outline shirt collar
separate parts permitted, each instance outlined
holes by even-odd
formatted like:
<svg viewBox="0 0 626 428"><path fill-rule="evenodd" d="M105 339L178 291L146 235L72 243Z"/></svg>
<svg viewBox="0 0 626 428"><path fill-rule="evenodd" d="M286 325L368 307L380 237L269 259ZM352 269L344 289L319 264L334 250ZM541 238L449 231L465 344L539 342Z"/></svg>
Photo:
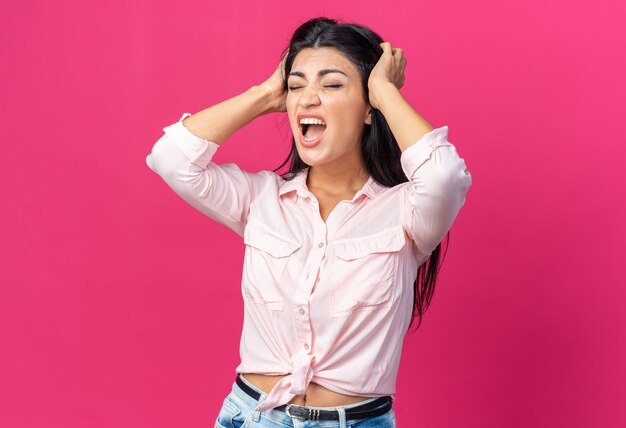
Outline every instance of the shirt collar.
<svg viewBox="0 0 626 428"><path fill-rule="evenodd" d="M279 195L281 196L295 190L299 196L312 196L306 185L306 181L310 167L306 167L297 174L293 179L284 181L279 190ZM367 196L371 199L375 198L385 187L375 181L371 175L362 188L353 197L352 201L354 201L363 194Z"/></svg>

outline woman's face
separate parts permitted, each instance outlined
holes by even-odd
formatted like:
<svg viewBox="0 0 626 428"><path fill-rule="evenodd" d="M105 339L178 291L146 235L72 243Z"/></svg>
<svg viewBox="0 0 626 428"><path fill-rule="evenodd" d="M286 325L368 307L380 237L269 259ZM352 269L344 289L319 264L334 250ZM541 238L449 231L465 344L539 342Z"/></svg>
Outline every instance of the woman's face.
<svg viewBox="0 0 626 428"><path fill-rule="evenodd" d="M291 71L287 78L288 91L286 98L286 108L298 152L302 160L310 166L329 165L340 167L355 164L360 165L360 146L364 125L371 123L371 116L367 114L371 107L365 102L360 76L354 65L336 48L322 48L306 48L300 51L294 60ZM302 117L316 118L324 122L325 126L314 125L306 127L301 124Z"/></svg>

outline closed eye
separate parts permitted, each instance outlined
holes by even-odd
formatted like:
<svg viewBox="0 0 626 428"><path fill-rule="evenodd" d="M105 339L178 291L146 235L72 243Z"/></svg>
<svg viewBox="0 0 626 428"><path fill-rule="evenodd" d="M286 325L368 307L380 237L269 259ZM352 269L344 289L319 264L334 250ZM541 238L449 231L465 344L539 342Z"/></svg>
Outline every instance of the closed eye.
<svg viewBox="0 0 626 428"><path fill-rule="evenodd" d="M336 84L332 85L326 85L323 87L328 88L339 88L343 86L344 85L339 84ZM289 86L288 89L292 91L295 90L302 88L301 86Z"/></svg>

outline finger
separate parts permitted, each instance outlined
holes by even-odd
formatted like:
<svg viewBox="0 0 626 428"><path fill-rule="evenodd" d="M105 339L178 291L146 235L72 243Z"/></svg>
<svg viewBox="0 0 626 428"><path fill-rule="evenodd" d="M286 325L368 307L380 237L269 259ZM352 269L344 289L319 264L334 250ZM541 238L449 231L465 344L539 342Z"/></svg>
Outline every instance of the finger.
<svg viewBox="0 0 626 428"><path fill-rule="evenodd" d="M395 48L394 51L394 57L398 59L402 58L403 54L403 50L400 48Z"/></svg>
<svg viewBox="0 0 626 428"><path fill-rule="evenodd" d="M388 42L384 42L380 43L380 47L381 46L383 50L383 54L386 53L393 55L393 50L392 52L391 44Z"/></svg>

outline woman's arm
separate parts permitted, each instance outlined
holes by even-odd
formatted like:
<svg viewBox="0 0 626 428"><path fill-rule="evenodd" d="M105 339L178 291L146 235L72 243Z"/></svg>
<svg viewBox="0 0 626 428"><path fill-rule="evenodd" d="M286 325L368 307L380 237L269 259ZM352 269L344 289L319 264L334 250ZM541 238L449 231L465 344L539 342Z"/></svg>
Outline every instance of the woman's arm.
<svg viewBox="0 0 626 428"><path fill-rule="evenodd" d="M255 85L241 94L200 111L183 120L183 124L192 133L198 137L221 145L236 131L248 124L261 115L274 111L275 107L271 92L261 85Z"/></svg>
<svg viewBox="0 0 626 428"><path fill-rule="evenodd" d="M378 108L385 118L402 152L419 140L426 134L434 129L428 121L416 111L412 107L403 97L396 86L390 83L386 83L380 88L378 94L379 104Z"/></svg>
<svg viewBox="0 0 626 428"><path fill-rule="evenodd" d="M412 108L399 92L404 83L405 78L404 71L407 61L403 56L403 50L399 48L392 49L389 42L380 43L383 50L381 57L371 73L368 81L369 99L371 106L381 111L387 122L402 152L433 129L430 123Z"/></svg>
<svg viewBox="0 0 626 428"><path fill-rule="evenodd" d="M407 186L405 227L411 236L419 253L425 256L429 255L440 242L451 227L459 211L464 204L467 191L472 186L472 178L463 159L458 154L455 146L448 141L448 126L435 129L407 103L398 90L404 83L404 69L407 61L402 56L402 50L397 48L392 50L390 43L381 43L383 55L372 71L369 83L371 105L381 111L390 127L402 152L400 161L404 172L412 185Z"/></svg>
<svg viewBox="0 0 626 428"><path fill-rule="evenodd" d="M272 75L262 84L253 86L242 94L205 109L184 119L183 123L186 128L195 135L206 140L214 142L219 145L225 142L232 134L258 117L267 113L285 111L285 101L286 93L283 87L284 83L284 70L285 54Z"/></svg>
<svg viewBox="0 0 626 428"><path fill-rule="evenodd" d="M241 94L193 115L186 113L175 123L162 129L165 133L153 146L151 152L146 158L147 165L155 172L181 197L192 206L204 214L235 231L242 236L246 224L250 205L256 194L276 179L275 174L264 171L254 174L240 169L235 163L217 164L211 161L214 155L224 141L234 132L262 114L281 110L284 106L284 92L282 88L282 61L272 77L260 85L253 87Z"/></svg>

